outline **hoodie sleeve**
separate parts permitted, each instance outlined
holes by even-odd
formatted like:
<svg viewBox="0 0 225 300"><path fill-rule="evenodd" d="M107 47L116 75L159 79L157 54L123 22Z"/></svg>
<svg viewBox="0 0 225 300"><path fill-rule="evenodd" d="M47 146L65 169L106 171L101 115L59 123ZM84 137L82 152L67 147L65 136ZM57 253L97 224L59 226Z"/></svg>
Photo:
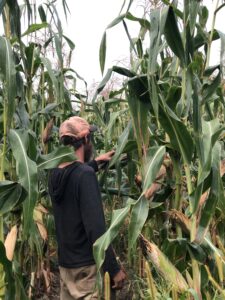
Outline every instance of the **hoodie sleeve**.
<svg viewBox="0 0 225 300"><path fill-rule="evenodd" d="M84 172L80 175L79 186L79 197L82 219L88 239L92 244L102 235L105 233L106 229L103 209L99 187L97 179L94 170L89 167L86 167ZM106 257L103 266L103 270L104 272L108 271L112 279L120 269L118 264L112 247L110 245L106 252Z"/></svg>
<svg viewBox="0 0 225 300"><path fill-rule="evenodd" d="M98 172L98 165L96 160L92 160L86 164L91 167L95 172Z"/></svg>

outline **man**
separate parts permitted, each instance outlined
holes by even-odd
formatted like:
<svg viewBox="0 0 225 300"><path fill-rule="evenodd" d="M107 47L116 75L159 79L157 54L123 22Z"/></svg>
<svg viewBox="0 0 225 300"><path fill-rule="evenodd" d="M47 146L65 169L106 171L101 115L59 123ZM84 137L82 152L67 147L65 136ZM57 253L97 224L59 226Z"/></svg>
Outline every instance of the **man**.
<svg viewBox="0 0 225 300"><path fill-rule="evenodd" d="M58 247L58 256L60 269L61 287L60 300L82 299L86 300L99 298L95 289L96 283L96 267L93 255L93 244L106 230L100 191L95 172L98 168L98 162L110 160L113 154L113 151L107 153L100 156L93 161L89 163L92 153L92 146L90 137L91 133L95 128L89 125L85 119L76 116L70 118L62 123L59 129L59 133L60 141L65 145L70 145L74 147L76 159L74 162L66 162L59 165L58 168L53 169L49 177L49 192L52 200L55 222ZM106 250L106 258L103 265L103 272L108 271L113 283L113 288L117 289L121 288L126 277L125 273L121 269L116 260L114 252L111 246Z"/></svg>

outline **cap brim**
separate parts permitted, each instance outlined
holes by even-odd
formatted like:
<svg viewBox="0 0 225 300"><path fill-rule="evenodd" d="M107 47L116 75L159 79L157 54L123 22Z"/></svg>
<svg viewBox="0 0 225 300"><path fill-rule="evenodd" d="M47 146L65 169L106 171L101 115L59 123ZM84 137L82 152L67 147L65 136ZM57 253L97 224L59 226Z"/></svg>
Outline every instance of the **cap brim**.
<svg viewBox="0 0 225 300"><path fill-rule="evenodd" d="M98 131L96 130L99 128L95 125L91 125L89 129L91 133L92 132Z"/></svg>

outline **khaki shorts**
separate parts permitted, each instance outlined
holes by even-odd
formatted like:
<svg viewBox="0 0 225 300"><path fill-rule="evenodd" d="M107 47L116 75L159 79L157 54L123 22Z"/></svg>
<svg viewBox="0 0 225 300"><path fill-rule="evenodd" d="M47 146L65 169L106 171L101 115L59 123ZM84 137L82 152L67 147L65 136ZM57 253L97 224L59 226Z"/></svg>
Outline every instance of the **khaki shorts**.
<svg viewBox="0 0 225 300"><path fill-rule="evenodd" d="M96 271L97 273L96 265L92 265L90 266L85 266L83 267L70 269L68 268L59 267L60 273L60 283L61 285L60 300L93 300L98 299L98 296L96 284Z"/></svg>

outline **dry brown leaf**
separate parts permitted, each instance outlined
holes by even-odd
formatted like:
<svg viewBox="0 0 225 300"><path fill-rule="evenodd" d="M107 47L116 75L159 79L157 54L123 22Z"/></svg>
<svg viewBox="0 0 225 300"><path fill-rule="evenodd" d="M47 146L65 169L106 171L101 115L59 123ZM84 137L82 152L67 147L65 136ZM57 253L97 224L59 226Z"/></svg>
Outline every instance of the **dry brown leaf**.
<svg viewBox="0 0 225 300"><path fill-rule="evenodd" d="M48 214L48 211L43 205L39 203L36 207L35 209L43 213Z"/></svg>
<svg viewBox="0 0 225 300"><path fill-rule="evenodd" d="M38 221L36 221L37 226L40 234L43 240L46 241L48 239L48 235L47 230L43 223L42 223Z"/></svg>
<svg viewBox="0 0 225 300"><path fill-rule="evenodd" d="M156 180L159 180L165 177L166 173L166 168L163 164L160 168L160 169L156 177Z"/></svg>
<svg viewBox="0 0 225 300"><path fill-rule="evenodd" d="M11 229L9 233L8 233L4 243L6 251L6 255L8 259L8 260L12 261L13 259L14 252L16 243L18 230L16 225L14 225Z"/></svg>
<svg viewBox="0 0 225 300"><path fill-rule="evenodd" d="M220 166L220 172L222 178L225 173L225 159L221 161Z"/></svg>
<svg viewBox="0 0 225 300"><path fill-rule="evenodd" d="M49 273L43 268L43 270L42 270L44 278L46 289L47 295L50 291L51 287L51 278Z"/></svg>

